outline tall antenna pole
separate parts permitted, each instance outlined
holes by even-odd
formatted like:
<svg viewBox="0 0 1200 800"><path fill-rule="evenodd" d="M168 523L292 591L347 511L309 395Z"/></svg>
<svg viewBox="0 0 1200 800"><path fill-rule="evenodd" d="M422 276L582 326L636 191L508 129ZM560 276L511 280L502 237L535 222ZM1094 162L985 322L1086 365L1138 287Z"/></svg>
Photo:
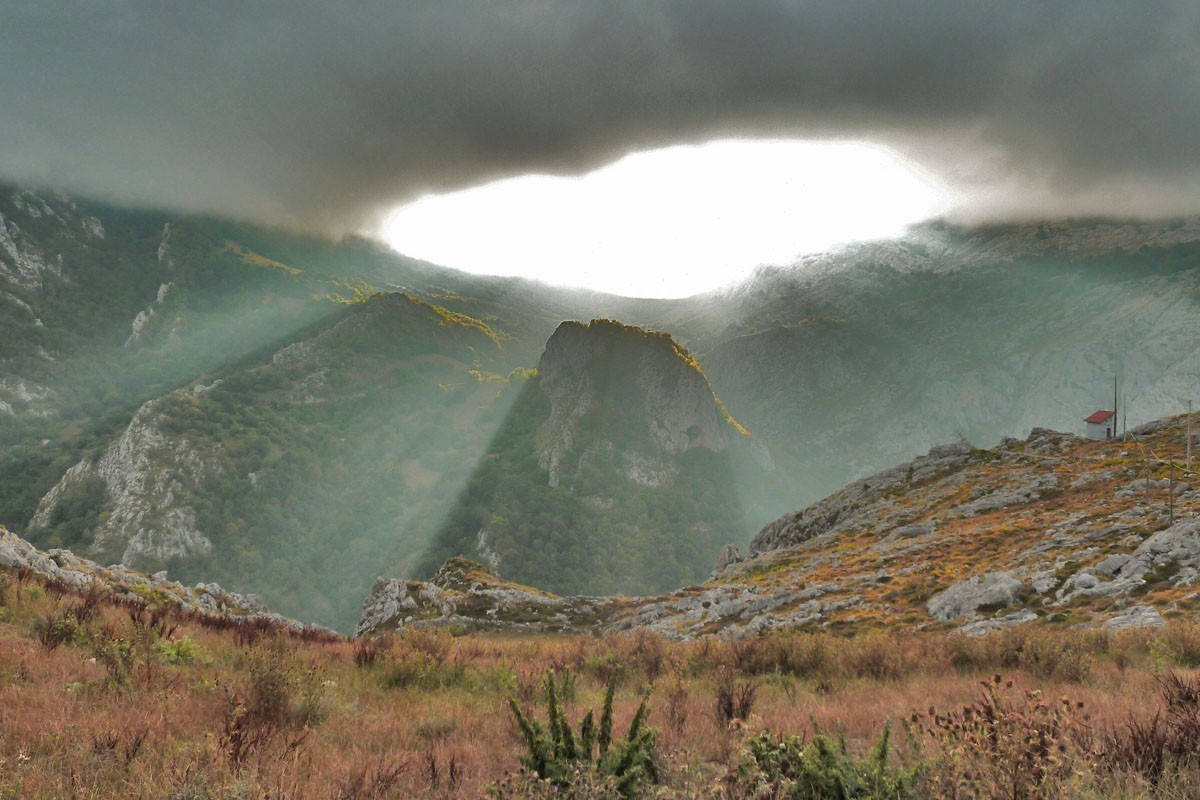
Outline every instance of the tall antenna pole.
<svg viewBox="0 0 1200 800"><path fill-rule="evenodd" d="M1114 372L1114 395L1112 425L1112 430L1113 438L1116 438L1117 434L1117 424L1119 419L1118 412L1118 397L1117 376Z"/></svg>
<svg viewBox="0 0 1200 800"><path fill-rule="evenodd" d="M1169 525L1174 526L1174 512L1174 487L1175 489L1174 477L1175 463L1172 459L1169 463L1169 492L1168 496L1169 512Z"/></svg>
<svg viewBox="0 0 1200 800"><path fill-rule="evenodd" d="M1188 413L1186 431L1186 470L1190 473L1191 469L1192 445L1192 401L1188 400Z"/></svg>

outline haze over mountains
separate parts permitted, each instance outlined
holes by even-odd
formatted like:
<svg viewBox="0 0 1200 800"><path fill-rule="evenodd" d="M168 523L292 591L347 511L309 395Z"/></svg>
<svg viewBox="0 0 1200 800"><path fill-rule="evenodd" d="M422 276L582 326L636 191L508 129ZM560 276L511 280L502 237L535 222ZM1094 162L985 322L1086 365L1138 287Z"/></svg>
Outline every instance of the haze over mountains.
<svg viewBox="0 0 1200 800"><path fill-rule="evenodd" d="M979 446L1041 426L1078 431L1083 416L1110 403L1114 374L1128 395L1129 425L1183 410L1200 380L1200 346L1194 336L1200 293L1200 221L1091 221L967 230L933 223L899 240L864 244L761 271L729 290L676 301L628 299L507 279L470 276L404 258L366 240L325 241L206 218L122 209L7 185L0 197L0 522L41 546L67 546L89 556L262 594L274 610L349 630L376 575L429 575L446 555L498 556L500 574L561 591L644 593L704 577L725 542L745 544L760 527L862 476L964 435ZM636 376L647 363L668 364L691 389L682 394ZM593 383L586 410L563 416L562 397L583 397L581 375ZM661 555L677 548L653 574L613 565ZM600 317L642 327L566 326ZM604 358L585 340L604 332ZM625 561L602 564L609 551Z"/></svg>

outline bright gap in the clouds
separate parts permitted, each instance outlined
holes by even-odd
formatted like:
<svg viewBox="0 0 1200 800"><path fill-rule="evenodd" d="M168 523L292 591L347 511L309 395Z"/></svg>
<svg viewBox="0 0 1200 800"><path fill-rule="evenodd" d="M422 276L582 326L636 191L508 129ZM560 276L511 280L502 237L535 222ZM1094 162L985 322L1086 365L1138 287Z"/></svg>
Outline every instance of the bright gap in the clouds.
<svg viewBox="0 0 1200 800"><path fill-rule="evenodd" d="M398 252L473 273L522 276L558 285L583 287L630 296L681 297L730 284L761 264L788 264L800 255L851 242L899 235L909 225L947 210L950 194L937 180L886 148L859 142L736 140L639 152L580 177L520 176L453 193L423 197L390 213L379 233Z"/></svg>

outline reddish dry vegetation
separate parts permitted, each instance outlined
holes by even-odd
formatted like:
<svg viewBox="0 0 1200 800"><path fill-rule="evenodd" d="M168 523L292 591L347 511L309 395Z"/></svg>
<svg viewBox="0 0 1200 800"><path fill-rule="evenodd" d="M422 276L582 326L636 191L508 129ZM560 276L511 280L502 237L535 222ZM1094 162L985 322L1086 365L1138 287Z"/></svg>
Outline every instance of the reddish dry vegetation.
<svg viewBox="0 0 1200 800"><path fill-rule="evenodd" d="M878 629L918 631L932 626L926 601L958 582L992 571L1015 571L1027 574L1048 568L1061 572L1059 583L1074 571L1095 565L1113 554L1128 554L1153 533L1200 514L1200 492L1173 491L1200 485L1200 447L1189 449L1187 417L1175 417L1158 430L1128 441L1068 439L1048 453L1030 449L1028 440L977 453L971 466L929 480L889 499L903 511L904 525L932 523L934 532L894 542L886 538L896 523L872 524L866 519L859 530L819 536L801 544L761 554L726 573L721 580L778 588L824 587L823 601L852 600L824 611L823 628L847 631ZM1024 605L1040 617L1067 625L1100 623L1124 609L1130 599L1124 595L1085 597L1055 604L1053 589L1044 597L1034 595L1003 609L984 609L1002 615ZM1176 583L1173 569L1163 569L1146 576L1135 602L1156 607L1167 619L1191 619L1200 608L1200 593L1192 583ZM957 516L954 510L991 491L1009 491L1035 478L1053 478L1057 485L1030 498L979 513ZM1149 479L1154 487L1124 492L1133 482ZM863 580L878 573L883 580ZM1071 535L1056 539L1059 530Z"/></svg>
<svg viewBox="0 0 1200 800"><path fill-rule="evenodd" d="M834 745L822 770L833 774L867 755L892 720L887 769L907 778L914 796L1031 798L1051 796L1190 797L1200 790L1200 684L1189 671L1200 664L1200 626L1180 621L1154 632L1103 633L1026 627L975 640L947 633L859 636L795 633L743 641L676 644L647 633L607 637L453 637L444 632L413 632L397 638L346 640L184 616L95 592L82 597L26 574L0 571L0 798L327 798L551 796L555 787L520 774L526 747L506 703L511 696L532 718L545 721L544 678L553 670L570 726L601 705L607 683L615 682L614 739L627 730L639 704L649 696L647 724L656 730L654 772L631 796L738 798L765 797L874 797L870 789L800 793L812 778L764 757L844 736L846 751ZM559 780L559 796L616 797L614 784L585 765ZM771 743L798 736L776 753Z"/></svg>

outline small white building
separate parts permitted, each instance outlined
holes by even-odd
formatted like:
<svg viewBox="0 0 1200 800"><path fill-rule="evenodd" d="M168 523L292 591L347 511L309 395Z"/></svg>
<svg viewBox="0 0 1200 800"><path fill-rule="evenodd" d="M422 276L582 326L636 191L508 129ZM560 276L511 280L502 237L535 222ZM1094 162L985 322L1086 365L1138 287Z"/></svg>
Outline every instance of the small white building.
<svg viewBox="0 0 1200 800"><path fill-rule="evenodd" d="M1115 426L1116 422L1116 416L1114 411L1104 410L1098 410L1084 419L1086 426L1086 435L1088 439L1099 440L1113 438L1116 434Z"/></svg>

